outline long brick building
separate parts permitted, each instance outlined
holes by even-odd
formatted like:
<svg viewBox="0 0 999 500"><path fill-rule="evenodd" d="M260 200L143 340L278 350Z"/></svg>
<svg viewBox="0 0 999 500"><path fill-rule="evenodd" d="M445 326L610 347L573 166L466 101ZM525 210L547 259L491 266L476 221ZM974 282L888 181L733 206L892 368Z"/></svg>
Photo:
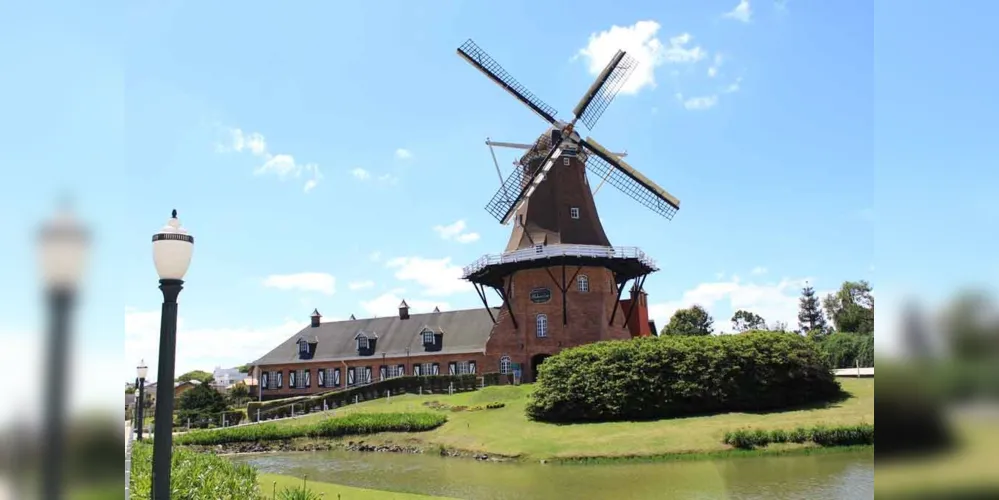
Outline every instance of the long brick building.
<svg viewBox="0 0 999 500"><path fill-rule="evenodd" d="M404 301L395 316L322 323L318 309L312 313L311 323L252 364L259 369L263 399L328 391L395 376L435 374L495 373L514 374L522 381L533 381L543 360L562 349L599 341L652 335L656 328L649 322L644 279L657 269L655 262L636 247L611 247L599 219L585 172L584 153L570 150L555 160L556 164L535 188L531 198L517 207L511 237L503 254L485 256L464 269L463 278L474 285L485 307L478 309L412 314ZM525 172L536 172L542 157L533 149L520 160ZM485 289L492 288L501 299L500 307L489 306ZM627 299L621 297L629 281L633 283Z"/></svg>

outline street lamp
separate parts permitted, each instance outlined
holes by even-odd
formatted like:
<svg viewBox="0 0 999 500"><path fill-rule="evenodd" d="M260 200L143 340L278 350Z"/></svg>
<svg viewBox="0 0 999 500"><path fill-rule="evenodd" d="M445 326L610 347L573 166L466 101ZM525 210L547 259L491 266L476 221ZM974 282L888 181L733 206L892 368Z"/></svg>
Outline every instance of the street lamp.
<svg viewBox="0 0 999 500"><path fill-rule="evenodd" d="M67 350L70 334L69 316L84 269L87 255L87 236L85 231L77 222L69 210L64 208L56 217L42 227L39 244L39 261L44 285L48 322L46 346L47 358L44 364L46 387L43 462L47 467L46 473L42 475L42 499L61 499L63 478L63 452L65 415Z"/></svg>
<svg viewBox="0 0 999 500"><path fill-rule="evenodd" d="M154 430L152 482L152 500L168 500L170 496L170 484L172 437L175 355L177 327L177 298L183 287L183 278L189 267L193 251L194 238L181 227L174 209L167 224L157 233L152 236L153 258L163 296L161 320Z"/></svg>
<svg viewBox="0 0 999 500"><path fill-rule="evenodd" d="M138 423L137 430L137 440L141 442L144 423L143 406L144 408L144 382L148 372L148 367L145 365L144 360L140 360L140 363L137 367L138 385L137 383L138 403L136 406L137 418Z"/></svg>

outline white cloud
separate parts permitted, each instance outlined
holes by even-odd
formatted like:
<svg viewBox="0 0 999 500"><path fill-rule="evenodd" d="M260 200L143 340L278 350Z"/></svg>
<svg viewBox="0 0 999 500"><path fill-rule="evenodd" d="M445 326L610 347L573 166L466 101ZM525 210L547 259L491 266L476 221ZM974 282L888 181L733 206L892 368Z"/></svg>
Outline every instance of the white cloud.
<svg viewBox="0 0 999 500"><path fill-rule="evenodd" d="M409 150L400 148L395 151L395 157L402 160L411 159L413 155Z"/></svg>
<svg viewBox="0 0 999 500"><path fill-rule="evenodd" d="M231 367L254 361L306 326L308 320L287 320L282 323L263 327L240 326L212 328L188 328L182 316L178 320L178 335L176 345L176 375L195 369L210 370L217 366ZM136 360L144 360L149 368L149 382L155 381L157 374L157 361L160 315L160 310L142 311L131 308L125 308L125 359L124 374L126 380L134 379Z"/></svg>
<svg viewBox="0 0 999 500"><path fill-rule="evenodd" d="M723 17L733 19L745 23L749 23L751 20L751 8L748 0L740 0L737 6L730 11L724 14Z"/></svg>
<svg viewBox="0 0 999 500"><path fill-rule="evenodd" d="M307 177L303 186L303 191L307 193L314 189L323 177L318 165L314 163L299 163L291 154L273 154L269 152L266 140L261 133L246 133L238 128L228 128L228 142L218 144L216 149L220 152L248 152L252 155L264 160L263 164L254 170L254 175L274 175L283 180L290 177L296 178Z"/></svg>
<svg viewBox="0 0 999 500"><path fill-rule="evenodd" d="M713 59L713 64L708 68L707 72L708 76L712 78L717 76L718 72L724 61L722 54L716 53Z"/></svg>
<svg viewBox="0 0 999 500"><path fill-rule="evenodd" d="M681 103L685 109L694 111L699 110L704 110L709 109L717 105L718 101L717 95L700 96L698 97L686 98L681 94L677 92L676 97Z"/></svg>
<svg viewBox="0 0 999 500"><path fill-rule="evenodd" d="M618 50L625 50L638 64L631 76L622 86L620 92L624 94L634 94L647 87L655 89L655 69L665 63L684 63L695 62L705 57L706 53L700 46L688 47L692 37L686 33L670 38L668 46L664 45L657 36L660 26L656 21L647 20L637 22L633 25L625 27L614 25L609 30L591 34L587 46L579 51L574 58L582 56L586 59L588 71L593 75L599 74Z"/></svg>
<svg viewBox="0 0 999 500"><path fill-rule="evenodd" d="M326 273L308 272L300 273L280 275L271 275L264 279L263 284L265 287L274 288L281 290L293 290L311 292L319 292L324 294L331 295L335 293L335 277Z"/></svg>
<svg viewBox="0 0 999 500"><path fill-rule="evenodd" d="M371 288L374 286L374 282L369 280L363 281L350 282L347 287L353 291Z"/></svg>
<svg viewBox="0 0 999 500"><path fill-rule="evenodd" d="M762 266L756 266L756 267L752 269L751 274L754 275L762 275L767 273L767 268Z"/></svg>
<svg viewBox="0 0 999 500"><path fill-rule="evenodd" d="M366 180L370 178L370 173L362 168L355 168L350 171L350 173L353 177L359 180Z"/></svg>
<svg viewBox="0 0 999 500"><path fill-rule="evenodd" d="M405 290L401 288L396 288L377 297L369 301L361 301L360 305L368 314L374 317L378 317L393 316L398 314L398 308L404 297ZM414 314L432 312L435 306L443 310L449 309L449 303L406 298L405 301L410 308L410 312Z"/></svg>
<svg viewBox="0 0 999 500"><path fill-rule="evenodd" d="M741 86L740 86L742 79L741 77L737 77L735 81L724 88L723 91L725 93L732 93L740 91Z"/></svg>
<svg viewBox="0 0 999 500"><path fill-rule="evenodd" d="M462 243L470 243L476 241L480 238L480 234L473 232L465 232L466 224L464 220L459 220L447 226L438 225L433 228L443 240L453 240Z"/></svg>
<svg viewBox="0 0 999 500"><path fill-rule="evenodd" d="M682 297L678 300L650 304L649 309L650 318L654 319L660 329L666 325L675 311L698 304L704 307L714 318L715 331L732 332L730 319L736 310L743 309L759 314L770 325L777 321L785 321L790 329L796 329L800 292L808 279L784 279L776 283L756 283L742 282L738 276L733 276L728 280L703 283L683 293ZM817 290L818 296L823 297L833 290L823 291Z"/></svg>
<svg viewBox="0 0 999 500"><path fill-rule="evenodd" d="M386 267L396 269L395 278L404 281L413 281L425 287L422 294L432 296L442 296L471 291L472 287L470 283L461 279L462 273L462 266L453 265L450 258L434 259L427 259L419 257L401 257L392 259L386 263Z"/></svg>

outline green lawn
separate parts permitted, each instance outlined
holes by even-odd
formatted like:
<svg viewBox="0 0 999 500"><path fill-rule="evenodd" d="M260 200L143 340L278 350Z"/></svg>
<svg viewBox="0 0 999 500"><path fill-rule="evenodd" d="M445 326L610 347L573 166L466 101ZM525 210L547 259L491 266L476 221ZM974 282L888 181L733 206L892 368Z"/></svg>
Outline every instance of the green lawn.
<svg viewBox="0 0 999 500"><path fill-rule="evenodd" d="M308 481L306 486L315 493L324 495L323 499L359 500L446 500L446 497L441 497L407 493L401 493L353 487L327 483ZM282 488L300 486L304 480L295 477L270 474L258 474L258 480L264 498L271 498L276 486L276 491L280 494Z"/></svg>
<svg viewBox="0 0 999 500"><path fill-rule="evenodd" d="M524 405L533 385L487 387L482 390L452 395L406 395L370 401L349 406L335 413L341 415L357 412L390 412L431 411L421 403L435 400L452 405L483 405L490 402L504 402L505 408L470 412L447 412L448 422L436 430L418 433L381 433L362 438L366 443L408 445L429 448L441 446L462 450L534 459L547 458L647 456L687 453L708 453L725 451L730 448L721 442L725 431L740 428L787 429L818 424L837 425L874 422L874 380L841 378L841 385L852 397L824 408L756 414L736 413L645 422L623 422L564 425L547 424L530 421L524 416ZM316 414L284 422L291 424L327 418L329 414Z"/></svg>

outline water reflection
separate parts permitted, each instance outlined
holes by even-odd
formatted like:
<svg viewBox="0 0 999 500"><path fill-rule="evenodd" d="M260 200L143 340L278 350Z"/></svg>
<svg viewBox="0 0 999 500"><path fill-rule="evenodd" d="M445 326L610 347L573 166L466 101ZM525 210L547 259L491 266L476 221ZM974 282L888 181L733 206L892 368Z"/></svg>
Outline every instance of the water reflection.
<svg viewBox="0 0 999 500"><path fill-rule="evenodd" d="M422 455L333 451L327 452L251 455L232 458L252 465L262 472L300 476L307 474L311 480L402 492L419 493L466 499L499 500L566 499L747 499L794 499L805 498L821 500L867 498L874 496L873 451L783 457L743 458L707 461L686 461L589 465L543 465L535 463L486 463L469 460Z"/></svg>

